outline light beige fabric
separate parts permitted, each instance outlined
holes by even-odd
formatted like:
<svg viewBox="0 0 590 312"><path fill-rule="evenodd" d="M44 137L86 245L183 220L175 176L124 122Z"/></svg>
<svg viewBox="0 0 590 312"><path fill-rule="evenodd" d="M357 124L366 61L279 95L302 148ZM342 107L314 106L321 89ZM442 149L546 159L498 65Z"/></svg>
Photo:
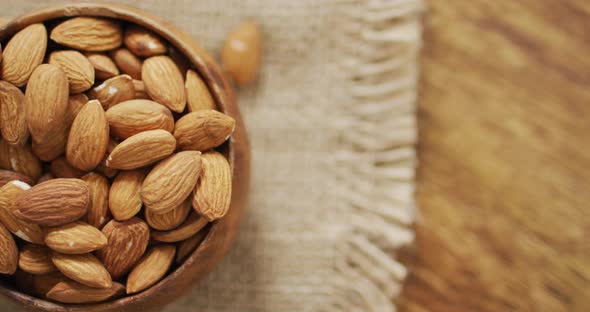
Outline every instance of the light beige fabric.
<svg viewBox="0 0 590 312"><path fill-rule="evenodd" d="M129 0L119 2L135 6L169 20L193 36L214 55L218 55L225 35L245 17L256 17L264 28L264 62L259 84L239 92L239 100L251 138L253 157L252 195L247 218L242 226L236 246L222 264L187 296L166 308L167 312L196 311L393 311L392 299L399 293L407 269L395 260L395 249L413 241L413 234L407 227L414 221L415 209L413 200L416 132L415 117L417 66L417 56L420 46L420 0L296 0L202 0L197 1ZM59 1L18 0L3 8L2 14L15 15Z"/></svg>

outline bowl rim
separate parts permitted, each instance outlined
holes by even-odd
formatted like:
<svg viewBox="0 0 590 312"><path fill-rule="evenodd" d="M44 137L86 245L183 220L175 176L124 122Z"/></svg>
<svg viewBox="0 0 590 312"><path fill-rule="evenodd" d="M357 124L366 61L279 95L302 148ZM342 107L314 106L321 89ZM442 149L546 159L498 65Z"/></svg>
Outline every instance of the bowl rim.
<svg viewBox="0 0 590 312"><path fill-rule="evenodd" d="M0 295L6 297L35 310L54 311L115 311L133 303L139 304L143 307L152 307L147 304L163 290L170 292L179 279L193 264L208 260L214 263L208 267L198 268L190 274L193 279L198 279L210 272L229 250L235 239L237 230L226 233L229 228L237 228L245 210L249 185L249 166L250 160L249 143L232 87L215 61L188 36L169 23L155 16L140 10L123 5L111 3L79 2L55 5L30 12L15 18L0 27L0 41L3 41L25 27L35 23L43 23L54 19L83 16L105 17L137 24L150 30L159 35L188 59L206 83L219 109L224 113L236 119L236 130L228 145L228 158L232 172L232 201L230 210L224 218L212 222L207 236L199 246L183 263L157 283L141 292L110 301L82 304L66 304L49 301L0 285ZM159 297L159 303L153 307L166 304L170 301ZM184 288L194 281L182 281ZM236 187L242 191L240 196L236 195Z"/></svg>

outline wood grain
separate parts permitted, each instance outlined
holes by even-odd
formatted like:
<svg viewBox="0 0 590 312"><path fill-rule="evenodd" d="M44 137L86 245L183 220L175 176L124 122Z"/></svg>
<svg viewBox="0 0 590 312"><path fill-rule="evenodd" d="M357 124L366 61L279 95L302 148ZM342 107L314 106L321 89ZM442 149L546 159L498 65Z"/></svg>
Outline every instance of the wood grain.
<svg viewBox="0 0 590 312"><path fill-rule="evenodd" d="M400 301L401 311L590 311L590 206L590 2L583 0L554 1L550 0L480 0L431 1L429 13L426 17L425 47L422 60L423 71L419 117L420 132L418 186L418 200L423 218L417 227L418 243L417 249L404 252L404 260L413 270Z"/></svg>

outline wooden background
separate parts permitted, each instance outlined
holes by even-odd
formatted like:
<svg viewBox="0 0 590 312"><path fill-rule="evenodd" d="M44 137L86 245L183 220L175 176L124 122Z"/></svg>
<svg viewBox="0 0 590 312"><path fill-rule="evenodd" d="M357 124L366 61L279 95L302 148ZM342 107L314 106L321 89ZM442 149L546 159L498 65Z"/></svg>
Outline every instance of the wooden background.
<svg viewBox="0 0 590 312"><path fill-rule="evenodd" d="M590 0L467 0L439 1L433 0L425 20L425 47L422 60L423 70L419 116L420 134L419 156L420 160L418 201L423 215L417 228L419 249L403 252L405 262L413 269L400 303L403 311L590 311Z"/></svg>

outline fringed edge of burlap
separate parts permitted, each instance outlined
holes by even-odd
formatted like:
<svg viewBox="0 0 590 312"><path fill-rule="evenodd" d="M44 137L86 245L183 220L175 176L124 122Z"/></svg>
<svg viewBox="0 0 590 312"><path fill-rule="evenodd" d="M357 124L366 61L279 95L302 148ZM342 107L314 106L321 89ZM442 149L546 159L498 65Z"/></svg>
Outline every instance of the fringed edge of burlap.
<svg viewBox="0 0 590 312"><path fill-rule="evenodd" d="M330 311L396 311L394 299L400 294L403 282L408 273L406 267L398 261L396 251L414 241L414 233L411 227L416 218L416 208L414 200L417 132L416 116L418 79L418 58L421 45L421 17L425 4L420 0L342 0L342 14L338 14L335 44L343 51L342 59L338 61L339 70L344 74L349 85L343 92L348 92L352 99L349 107L344 107L346 121L342 123L341 139L352 149L343 152L334 167L341 174L339 181L346 180L347 190L339 193L352 217L344 232L338 236L335 260L335 286Z"/></svg>

